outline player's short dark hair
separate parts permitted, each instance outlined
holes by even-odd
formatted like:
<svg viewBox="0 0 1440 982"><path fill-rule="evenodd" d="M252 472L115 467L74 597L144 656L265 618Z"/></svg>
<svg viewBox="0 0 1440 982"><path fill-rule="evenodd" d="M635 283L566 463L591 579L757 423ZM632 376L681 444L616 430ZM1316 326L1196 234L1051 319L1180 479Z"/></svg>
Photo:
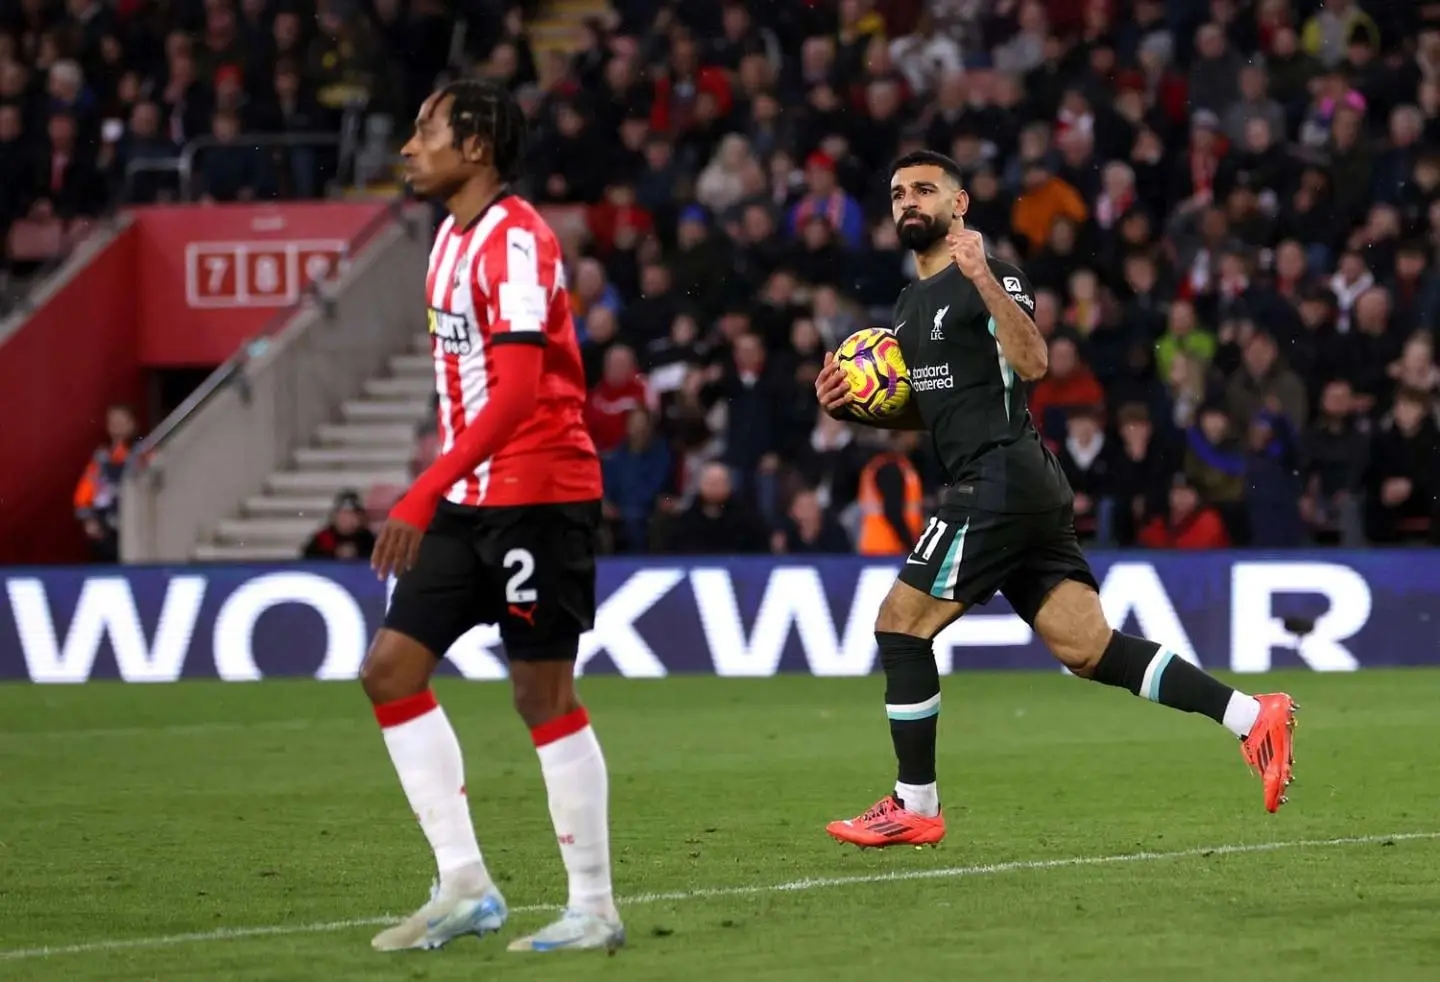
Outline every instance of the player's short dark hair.
<svg viewBox="0 0 1440 982"><path fill-rule="evenodd" d="M892 163L890 171L891 179L901 169L919 166L933 166L939 168L958 185L963 185L963 173L959 165L951 158L939 152L928 150L917 150L901 156Z"/></svg>
<svg viewBox="0 0 1440 982"><path fill-rule="evenodd" d="M510 181L519 179L525 151L526 122L517 101L505 87L491 80L467 78L449 82L438 91L436 103L448 96L452 99L449 116L457 149L473 137L491 148L492 162L501 180Z"/></svg>

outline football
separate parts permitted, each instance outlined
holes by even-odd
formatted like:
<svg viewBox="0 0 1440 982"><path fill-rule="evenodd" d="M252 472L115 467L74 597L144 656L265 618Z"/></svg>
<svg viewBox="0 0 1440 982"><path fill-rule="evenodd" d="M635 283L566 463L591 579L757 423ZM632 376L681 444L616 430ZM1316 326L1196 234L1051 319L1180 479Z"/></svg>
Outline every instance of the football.
<svg viewBox="0 0 1440 982"><path fill-rule="evenodd" d="M842 342L836 352L836 359L845 373L853 398L850 409L861 419L883 420L900 412L910 399L912 391L907 368L894 332L880 328L867 328L856 332Z"/></svg>

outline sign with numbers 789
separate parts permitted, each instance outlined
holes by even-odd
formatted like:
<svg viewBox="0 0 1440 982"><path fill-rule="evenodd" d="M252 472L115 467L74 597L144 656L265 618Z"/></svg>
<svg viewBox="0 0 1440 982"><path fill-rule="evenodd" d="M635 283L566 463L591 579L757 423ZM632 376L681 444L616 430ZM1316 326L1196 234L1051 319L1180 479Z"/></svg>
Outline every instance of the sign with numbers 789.
<svg viewBox="0 0 1440 982"><path fill-rule="evenodd" d="M233 308L282 307L295 303L309 284L335 276L346 245L344 240L192 242L186 245L186 300L190 308Z"/></svg>

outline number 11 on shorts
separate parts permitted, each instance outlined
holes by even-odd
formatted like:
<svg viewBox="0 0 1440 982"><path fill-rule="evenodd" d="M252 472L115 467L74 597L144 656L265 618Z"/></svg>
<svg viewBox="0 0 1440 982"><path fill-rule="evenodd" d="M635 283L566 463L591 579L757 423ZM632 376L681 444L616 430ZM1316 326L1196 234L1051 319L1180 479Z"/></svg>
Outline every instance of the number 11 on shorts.
<svg viewBox="0 0 1440 982"><path fill-rule="evenodd" d="M928 562L945 533L949 524L932 515L912 551L912 559L907 562Z"/></svg>

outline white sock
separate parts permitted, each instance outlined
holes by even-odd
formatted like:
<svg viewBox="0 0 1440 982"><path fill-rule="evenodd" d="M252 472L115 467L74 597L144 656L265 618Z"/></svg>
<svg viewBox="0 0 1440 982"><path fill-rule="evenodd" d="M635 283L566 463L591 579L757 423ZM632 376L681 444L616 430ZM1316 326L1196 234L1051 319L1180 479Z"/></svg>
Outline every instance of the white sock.
<svg viewBox="0 0 1440 982"><path fill-rule="evenodd" d="M483 861L468 806L461 749L448 719L430 690L419 694L375 707L375 713L396 771L413 811L433 851L442 886L452 886L467 894L480 893L492 883Z"/></svg>
<svg viewBox="0 0 1440 982"><path fill-rule="evenodd" d="M603 753L583 707L531 730L546 785L551 815L569 883L568 907L613 920L619 919L613 899L608 830L608 776Z"/></svg>
<svg viewBox="0 0 1440 982"><path fill-rule="evenodd" d="M897 782L895 786L895 794L903 803L907 810L925 817L936 817L939 813L938 787L934 782L924 785L913 785Z"/></svg>
<svg viewBox="0 0 1440 982"><path fill-rule="evenodd" d="M1232 693L1225 709L1222 722L1226 729L1241 738L1247 737L1257 720L1260 712L1258 700L1237 690Z"/></svg>

